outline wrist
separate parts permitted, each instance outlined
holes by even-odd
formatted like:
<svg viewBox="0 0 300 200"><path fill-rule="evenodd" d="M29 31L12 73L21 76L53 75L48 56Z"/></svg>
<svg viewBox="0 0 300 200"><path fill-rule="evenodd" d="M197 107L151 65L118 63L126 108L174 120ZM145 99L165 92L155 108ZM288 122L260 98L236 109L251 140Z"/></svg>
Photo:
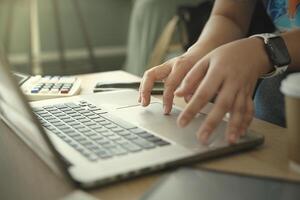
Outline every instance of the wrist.
<svg viewBox="0 0 300 200"><path fill-rule="evenodd" d="M257 52L257 59L259 63L258 73L260 77L261 76L262 76L269 73L273 71L274 68L272 63L270 59L269 58L268 54L267 54L264 42L261 38L257 37L251 37L253 38L248 38L249 42L254 46L255 46L254 51Z"/></svg>

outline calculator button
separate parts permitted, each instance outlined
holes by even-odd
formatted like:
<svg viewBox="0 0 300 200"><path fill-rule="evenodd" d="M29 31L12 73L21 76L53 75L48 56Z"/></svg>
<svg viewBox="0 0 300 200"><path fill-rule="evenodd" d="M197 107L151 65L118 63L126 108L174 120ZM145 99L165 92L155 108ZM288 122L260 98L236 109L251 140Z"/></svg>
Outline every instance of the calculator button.
<svg viewBox="0 0 300 200"><path fill-rule="evenodd" d="M59 93L59 89L51 89L50 92L52 94L58 94Z"/></svg>
<svg viewBox="0 0 300 200"><path fill-rule="evenodd" d="M69 89L63 89L59 92L61 92L61 94L65 94L69 93Z"/></svg>
<svg viewBox="0 0 300 200"><path fill-rule="evenodd" d="M59 77L57 76L52 77L49 81L49 83L57 83L59 81Z"/></svg>
<svg viewBox="0 0 300 200"><path fill-rule="evenodd" d="M49 92L49 89L44 89L40 90L40 93L45 94Z"/></svg>
<svg viewBox="0 0 300 200"><path fill-rule="evenodd" d="M35 93L33 94L39 93L40 90L37 88L35 88L31 90L31 93Z"/></svg>

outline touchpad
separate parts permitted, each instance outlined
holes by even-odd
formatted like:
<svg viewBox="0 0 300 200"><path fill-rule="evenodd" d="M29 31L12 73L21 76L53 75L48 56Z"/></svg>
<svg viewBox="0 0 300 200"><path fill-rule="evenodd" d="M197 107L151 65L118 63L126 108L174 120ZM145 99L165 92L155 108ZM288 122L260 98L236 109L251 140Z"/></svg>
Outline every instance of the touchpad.
<svg viewBox="0 0 300 200"><path fill-rule="evenodd" d="M163 115L163 107L162 103L158 102L153 102L147 107L138 106L134 106L116 109L117 115L124 119L148 130L155 134L160 135L186 147L191 148L198 148L202 146L197 140L196 133L205 118L205 114L198 114L195 118L187 127L183 128L179 128L176 123L176 119L181 111L177 108L173 108L171 113L168 115Z"/></svg>

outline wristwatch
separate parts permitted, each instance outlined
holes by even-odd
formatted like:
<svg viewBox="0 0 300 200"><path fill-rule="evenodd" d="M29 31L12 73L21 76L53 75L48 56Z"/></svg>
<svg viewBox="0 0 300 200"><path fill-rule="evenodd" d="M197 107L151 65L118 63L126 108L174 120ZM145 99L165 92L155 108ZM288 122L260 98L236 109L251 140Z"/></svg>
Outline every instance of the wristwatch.
<svg viewBox="0 0 300 200"><path fill-rule="evenodd" d="M272 72L262 75L261 78L268 78L273 77L286 71L288 67L288 66L291 62L290 56L288 50L284 41L282 37L278 35L269 33L265 33L261 34L258 34L250 36L250 38L254 37L258 37L262 39L265 45L266 52L268 56L270 61L272 64L274 69Z"/></svg>

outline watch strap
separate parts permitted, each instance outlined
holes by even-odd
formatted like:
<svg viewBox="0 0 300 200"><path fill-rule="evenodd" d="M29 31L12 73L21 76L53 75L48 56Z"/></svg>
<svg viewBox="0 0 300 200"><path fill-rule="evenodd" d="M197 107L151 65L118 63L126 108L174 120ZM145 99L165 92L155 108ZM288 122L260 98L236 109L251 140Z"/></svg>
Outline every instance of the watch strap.
<svg viewBox="0 0 300 200"><path fill-rule="evenodd" d="M287 70L288 66L289 65L281 66L274 65L271 59L272 64L273 64L273 71L270 72L261 76L262 79L269 78L276 76L280 74L281 74ZM267 45L269 39L276 37L280 37L279 35L271 33L265 33L261 34L256 34L249 37L252 38L257 37L262 39L265 45Z"/></svg>

